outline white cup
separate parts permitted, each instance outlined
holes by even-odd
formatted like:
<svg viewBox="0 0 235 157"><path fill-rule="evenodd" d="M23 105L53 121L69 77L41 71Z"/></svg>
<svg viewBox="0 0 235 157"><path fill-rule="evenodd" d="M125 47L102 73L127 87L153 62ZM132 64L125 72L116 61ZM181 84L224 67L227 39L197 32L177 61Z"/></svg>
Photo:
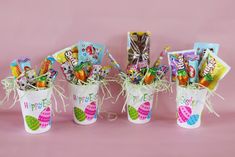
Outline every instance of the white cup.
<svg viewBox="0 0 235 157"><path fill-rule="evenodd" d="M176 98L177 108L177 123L180 127L187 128L196 128L200 126L201 124L201 116L203 109L204 108L206 99L207 91L206 89L194 89L177 86L177 94Z"/></svg>
<svg viewBox="0 0 235 157"><path fill-rule="evenodd" d="M96 122L97 118L98 110L98 96L99 84L83 85L77 85L69 83L69 90L70 100L73 105L73 118L75 122L75 123L83 125L88 125L93 123Z"/></svg>
<svg viewBox="0 0 235 157"><path fill-rule="evenodd" d="M49 130L50 130L51 126L52 114L51 107L51 103L52 88L47 89L35 91L24 91L17 89L20 100L21 108L24 122L25 130L29 133L33 134L37 134L45 132Z"/></svg>
<svg viewBox="0 0 235 157"><path fill-rule="evenodd" d="M139 124L143 124L149 122L151 118L153 102L154 98L154 89L150 87L152 86L146 85L137 85L130 83L129 82L126 86L127 101L127 110L128 120L133 123Z"/></svg>

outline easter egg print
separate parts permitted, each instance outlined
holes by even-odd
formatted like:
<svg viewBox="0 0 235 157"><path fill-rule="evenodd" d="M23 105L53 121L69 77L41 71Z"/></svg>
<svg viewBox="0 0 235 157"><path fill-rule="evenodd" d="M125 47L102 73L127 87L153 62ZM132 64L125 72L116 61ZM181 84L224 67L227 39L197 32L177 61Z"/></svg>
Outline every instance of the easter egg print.
<svg viewBox="0 0 235 157"><path fill-rule="evenodd" d="M180 123L183 123L187 121L190 117L192 113L192 109L188 106L179 106L178 111L178 119Z"/></svg>
<svg viewBox="0 0 235 157"><path fill-rule="evenodd" d="M94 102L92 102L88 105L87 106L85 109L85 112L87 120L92 120L94 117L96 113L96 103Z"/></svg>
<svg viewBox="0 0 235 157"><path fill-rule="evenodd" d="M41 128L44 128L48 126L50 122L51 116L51 111L50 107L48 107L44 109L40 114L38 118L38 119L40 123Z"/></svg>
<svg viewBox="0 0 235 157"><path fill-rule="evenodd" d="M148 102L144 102L146 103L141 104L139 108L138 109L138 115L140 120L145 120L147 117L150 111L150 103Z"/></svg>
<svg viewBox="0 0 235 157"><path fill-rule="evenodd" d="M86 115L85 114L80 108L76 107L74 107L74 113L77 120L81 122L85 120L86 119Z"/></svg>
<svg viewBox="0 0 235 157"><path fill-rule="evenodd" d="M187 120L187 124L190 125L194 125L199 119L199 115L197 114L193 114L195 115L191 115L189 119Z"/></svg>
<svg viewBox="0 0 235 157"><path fill-rule="evenodd" d="M132 120L136 120L138 118L138 114L137 110L133 107L129 105L128 106L128 111L129 115Z"/></svg>
<svg viewBox="0 0 235 157"><path fill-rule="evenodd" d="M38 129L40 127L40 123L39 123L38 119L32 116L27 115L26 117L25 115L25 118L27 125L30 129L34 131Z"/></svg>

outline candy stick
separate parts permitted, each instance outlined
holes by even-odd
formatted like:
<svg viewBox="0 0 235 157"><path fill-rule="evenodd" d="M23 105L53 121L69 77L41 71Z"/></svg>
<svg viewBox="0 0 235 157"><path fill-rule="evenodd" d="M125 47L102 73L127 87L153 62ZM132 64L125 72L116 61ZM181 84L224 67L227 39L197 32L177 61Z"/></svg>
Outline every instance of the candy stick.
<svg viewBox="0 0 235 157"><path fill-rule="evenodd" d="M166 53L170 50L170 46L166 46L162 52L161 51L160 55L156 61L155 60L154 67L158 67L161 63L161 62L163 59Z"/></svg>
<svg viewBox="0 0 235 157"><path fill-rule="evenodd" d="M119 70L120 73L122 70L120 66L111 54L109 52L107 48L106 53L108 56L113 66Z"/></svg>

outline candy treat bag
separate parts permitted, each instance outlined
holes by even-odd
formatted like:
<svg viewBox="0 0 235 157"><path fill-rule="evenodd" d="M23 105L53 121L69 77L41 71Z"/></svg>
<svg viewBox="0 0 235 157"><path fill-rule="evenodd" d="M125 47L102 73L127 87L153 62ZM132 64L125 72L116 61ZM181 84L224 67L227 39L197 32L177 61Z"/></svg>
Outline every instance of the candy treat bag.
<svg viewBox="0 0 235 157"><path fill-rule="evenodd" d="M122 91L120 93L118 97L122 94L125 94L126 100L123 106L122 113L127 109L128 120L133 123L139 124L143 124L149 122L151 118L154 99L154 94L159 92L168 90L170 86L169 82L166 80L165 76L168 70L169 69L167 65L162 65L161 63L166 53L169 49L169 46L164 48L159 57L155 61L153 66L150 66L150 59L149 55L150 51L150 32L128 32L128 45L127 49L128 55L128 64L126 70L127 71L119 70L119 74L121 79L119 83L120 83L122 87Z"/></svg>
<svg viewBox="0 0 235 157"><path fill-rule="evenodd" d="M2 103L4 103L8 101L10 97L11 93L14 93L13 98L14 102L12 106L13 107L17 101L20 101L21 109L23 117L25 129L28 133L35 134L42 133L47 131L51 128L52 112L52 107L51 98L53 94L53 90L58 93L59 97L60 95L63 100L63 94L54 86L54 82L58 73L52 67L54 60L52 57L48 56L42 63L38 73L31 67L30 59L26 58L21 58L17 60L12 61L10 65L13 77L9 77L3 80L2 79L2 83L6 92L6 95ZM54 99L56 104L56 99Z"/></svg>
<svg viewBox="0 0 235 157"><path fill-rule="evenodd" d="M73 46L67 48L55 53L53 56L61 65L61 69L65 77L68 82L69 90L69 95L70 101L73 105L74 110L73 115L75 123L83 125L88 125L96 122L97 117L98 113L98 108L101 108L101 103L102 105L105 95L105 89L111 98L112 97L107 87L107 82L106 78L111 70L111 66L102 66L101 63L104 56L105 46L103 45L90 42L80 41L77 45L77 49ZM99 99L98 95L99 87L103 94L103 98ZM79 51L72 51L72 49L76 49Z"/></svg>
<svg viewBox="0 0 235 157"><path fill-rule="evenodd" d="M180 127L187 128L196 128L200 126L201 122L201 114L205 105L209 110L209 111L214 113L215 115L219 116L213 109L209 99L211 95L216 95L215 90L217 86L219 81L227 74L230 69L231 68L216 55L217 51L213 52L209 49L206 49L204 54L202 60L200 60L200 54L188 54L190 53L184 54L190 50L181 51L177 51L169 54L168 55L169 66L174 64L175 70L175 79L177 87L177 95L176 99L177 109L177 123ZM171 75L173 75L173 71L171 71Z"/></svg>

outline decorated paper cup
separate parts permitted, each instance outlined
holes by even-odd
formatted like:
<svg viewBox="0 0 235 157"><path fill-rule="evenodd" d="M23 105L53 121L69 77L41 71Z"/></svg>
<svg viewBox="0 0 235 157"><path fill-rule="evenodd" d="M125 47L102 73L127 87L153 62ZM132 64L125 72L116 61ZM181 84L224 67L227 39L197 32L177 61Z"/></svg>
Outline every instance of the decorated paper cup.
<svg viewBox="0 0 235 157"><path fill-rule="evenodd" d="M207 91L206 89L193 89L177 86L177 96L176 100L177 104L177 123L180 127L187 128L196 128L200 126L201 122L201 116L204 106L205 106Z"/></svg>
<svg viewBox="0 0 235 157"><path fill-rule="evenodd" d="M49 89L34 91L26 91L18 90L18 94L20 99L21 108L24 122L25 129L28 133L35 134L46 132L51 128L52 113L51 108L51 102L52 88L47 88Z"/></svg>
<svg viewBox="0 0 235 157"><path fill-rule="evenodd" d="M126 87L127 101L127 110L128 120L133 123L139 124L143 124L149 122L151 118L152 109L154 97L154 89L150 87L152 86L146 85L137 85L130 83L128 83Z"/></svg>
<svg viewBox="0 0 235 157"><path fill-rule="evenodd" d="M69 83L70 99L73 105L73 115L75 123L83 125L88 125L93 123L96 122L97 118L98 108L98 96L99 84L83 85L76 85Z"/></svg>

